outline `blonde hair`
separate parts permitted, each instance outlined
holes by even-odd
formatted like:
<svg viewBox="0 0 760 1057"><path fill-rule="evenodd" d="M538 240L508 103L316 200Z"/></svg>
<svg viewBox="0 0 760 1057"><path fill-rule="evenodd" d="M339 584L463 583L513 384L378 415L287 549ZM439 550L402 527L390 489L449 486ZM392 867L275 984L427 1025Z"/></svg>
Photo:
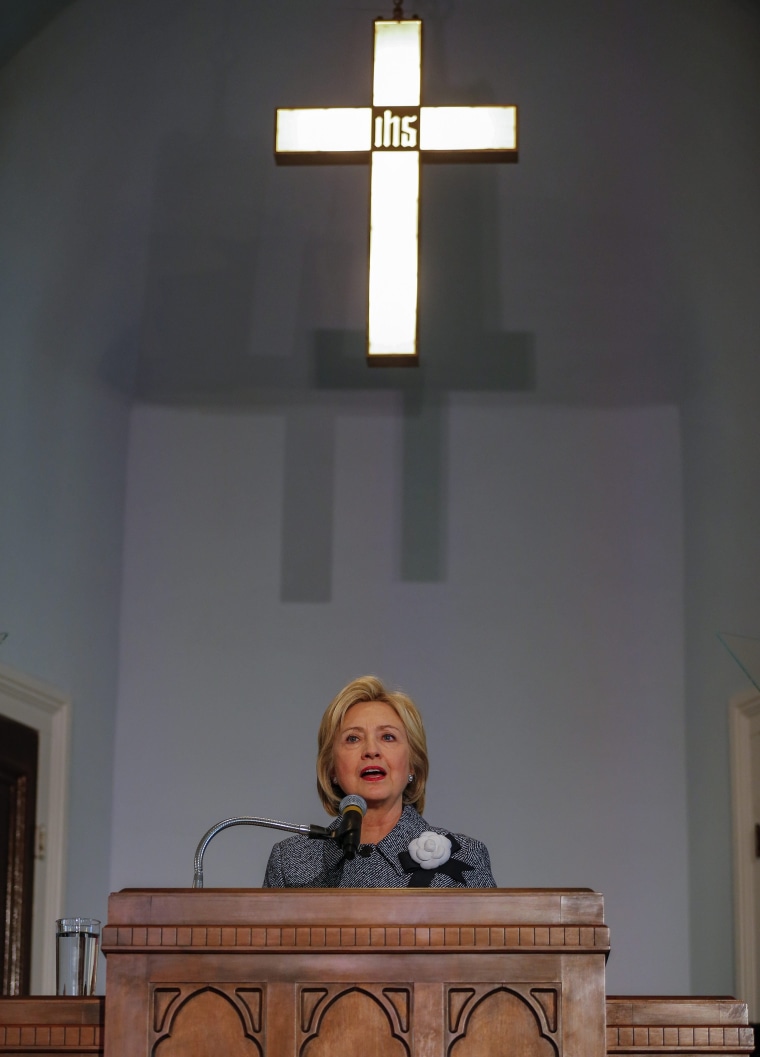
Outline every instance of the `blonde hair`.
<svg viewBox="0 0 760 1057"><path fill-rule="evenodd" d="M419 712L411 698L399 691L388 691L376 676L368 675L354 680L341 690L326 709L320 724L318 736L318 753L316 766L318 795L328 814L339 815L339 805L344 793L331 779L333 766L333 748L347 711L356 703L378 701L388 704L395 711L402 723L408 739L410 770L414 778L403 792L403 804L413 804L421 814L424 808L426 783L429 767L424 726Z"/></svg>

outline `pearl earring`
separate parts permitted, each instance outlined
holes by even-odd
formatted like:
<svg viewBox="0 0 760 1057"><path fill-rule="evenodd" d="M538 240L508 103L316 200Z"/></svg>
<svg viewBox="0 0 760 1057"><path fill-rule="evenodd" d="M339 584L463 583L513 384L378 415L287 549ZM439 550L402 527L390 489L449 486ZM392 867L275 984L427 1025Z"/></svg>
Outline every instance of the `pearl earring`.
<svg viewBox="0 0 760 1057"><path fill-rule="evenodd" d="M414 775L410 773L408 776L408 783L412 783L414 779Z"/></svg>

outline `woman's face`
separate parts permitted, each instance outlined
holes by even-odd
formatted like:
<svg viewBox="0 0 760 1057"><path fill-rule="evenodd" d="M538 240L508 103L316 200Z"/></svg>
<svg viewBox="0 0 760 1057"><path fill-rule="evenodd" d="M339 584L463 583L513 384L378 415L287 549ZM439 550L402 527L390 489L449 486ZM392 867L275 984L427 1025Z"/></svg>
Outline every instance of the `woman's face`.
<svg viewBox="0 0 760 1057"><path fill-rule="evenodd" d="M359 794L367 801L368 807L401 808L403 793L408 784L409 766L409 742L403 723L393 708L384 701L359 702L347 710L333 746L333 772L338 785L347 794Z"/></svg>

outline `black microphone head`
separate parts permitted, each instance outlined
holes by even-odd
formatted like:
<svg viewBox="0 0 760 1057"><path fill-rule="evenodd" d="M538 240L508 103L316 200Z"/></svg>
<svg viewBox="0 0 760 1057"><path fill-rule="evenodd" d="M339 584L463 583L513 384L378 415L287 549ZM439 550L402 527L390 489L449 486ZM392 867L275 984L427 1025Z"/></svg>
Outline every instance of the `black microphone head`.
<svg viewBox="0 0 760 1057"><path fill-rule="evenodd" d="M341 801L339 806L342 817L336 832L336 839L346 859L353 859L360 845L362 821L367 808L366 800L358 795L352 794L344 797Z"/></svg>
<svg viewBox="0 0 760 1057"><path fill-rule="evenodd" d="M367 804L364 798L359 795L353 794L348 794L340 802L339 809L341 815L350 807L358 809L363 817L367 809Z"/></svg>

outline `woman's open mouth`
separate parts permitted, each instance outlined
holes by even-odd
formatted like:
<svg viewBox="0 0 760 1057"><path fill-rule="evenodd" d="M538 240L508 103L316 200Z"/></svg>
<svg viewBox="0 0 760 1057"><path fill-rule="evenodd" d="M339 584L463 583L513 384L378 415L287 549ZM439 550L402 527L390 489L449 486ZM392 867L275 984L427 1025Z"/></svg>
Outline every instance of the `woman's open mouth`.
<svg viewBox="0 0 760 1057"><path fill-rule="evenodd" d="M360 776L363 780L372 781L377 781L381 780L386 776L386 772L384 769L377 767L366 767L360 772Z"/></svg>

